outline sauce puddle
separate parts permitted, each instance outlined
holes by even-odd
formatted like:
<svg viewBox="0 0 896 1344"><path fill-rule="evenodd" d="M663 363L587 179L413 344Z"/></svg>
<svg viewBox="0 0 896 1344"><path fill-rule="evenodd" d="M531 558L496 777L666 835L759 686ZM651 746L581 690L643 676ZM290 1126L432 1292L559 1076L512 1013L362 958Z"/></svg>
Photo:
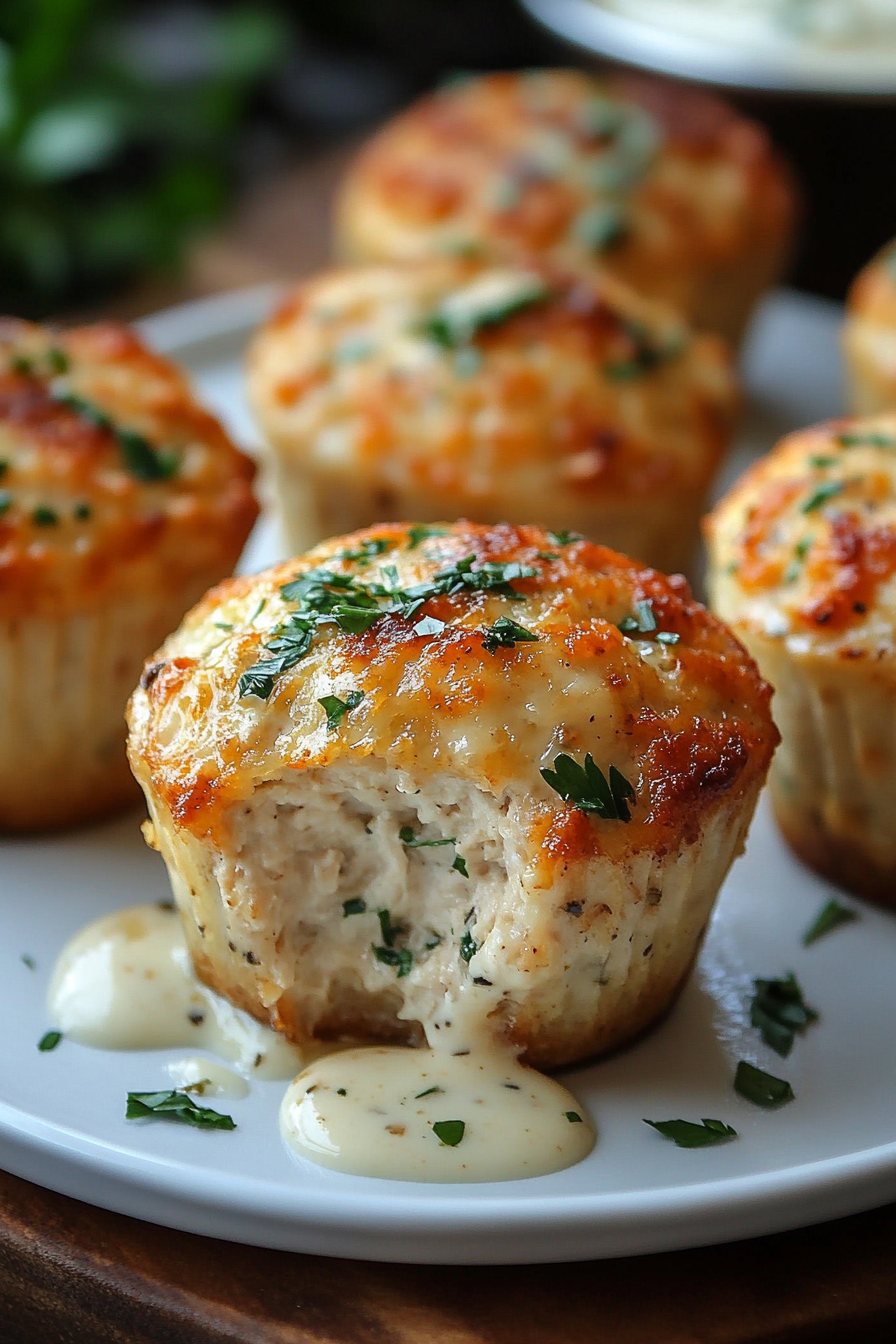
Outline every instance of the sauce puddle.
<svg viewBox="0 0 896 1344"><path fill-rule="evenodd" d="M583 1160L596 1142L592 1122L576 1098L560 1083L519 1063L514 1050L496 1041L468 1003L443 1003L437 1019L425 1025L433 1048L355 1047L338 1042L300 1050L204 985L195 977L177 911L170 906L146 905L124 909L92 922L72 938L58 958L48 993L49 1020L66 1037L85 1046L109 1050L199 1049L221 1057L231 1068L194 1053L165 1066L174 1086L199 1096L243 1099L249 1090L246 1078L293 1080L280 1107L280 1130L287 1147L300 1157L349 1174L425 1182L476 1182L509 1180L552 1173Z"/></svg>

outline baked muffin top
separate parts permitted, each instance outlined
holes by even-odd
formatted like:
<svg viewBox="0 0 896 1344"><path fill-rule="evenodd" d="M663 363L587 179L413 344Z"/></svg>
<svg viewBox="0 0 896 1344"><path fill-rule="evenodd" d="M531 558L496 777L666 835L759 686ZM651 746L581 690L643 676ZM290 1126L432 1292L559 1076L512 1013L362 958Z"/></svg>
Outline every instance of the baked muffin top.
<svg viewBox="0 0 896 1344"><path fill-rule="evenodd" d="M724 625L693 600L684 579L664 576L590 542L535 527L452 525L385 524L327 542L260 575L230 579L206 595L148 665L129 708L131 764L180 825L199 835L215 835L229 808L292 771L375 757L404 772L411 792L439 773L459 775L495 797L522 799L530 848L550 883L553 869L589 855L661 850L697 833L708 811L723 798L746 790L766 769L778 737L769 716L769 692L748 655Z"/></svg>
<svg viewBox="0 0 896 1344"><path fill-rule="evenodd" d="M887 327L896 334L896 241L883 248L859 274L851 286L848 297L848 316Z"/></svg>
<svg viewBox="0 0 896 1344"><path fill-rule="evenodd" d="M412 106L372 139L349 172L338 207L337 224L347 256L401 260L453 251L496 258L542 253L573 270L606 266L641 290L686 300L676 287L676 276L741 255L766 236L787 232L793 211L792 187L763 129L712 96L634 75L602 79L571 69L475 76L450 84Z"/></svg>
<svg viewBox="0 0 896 1344"><path fill-rule="evenodd" d="M705 525L712 550L713 606L737 628L776 638L786 638L793 653L832 655L845 660L870 658L892 660L896 654L896 413L829 422L790 435L746 473L714 511Z"/></svg>
<svg viewBox="0 0 896 1344"><path fill-rule="evenodd" d="M252 491L253 463L236 449L217 420L195 401L183 376L171 363L149 351L131 329L109 322L58 333L13 319L0 319L0 612L5 614L73 611L124 593L154 591L215 564L240 549L258 512Z"/></svg>
<svg viewBox="0 0 896 1344"><path fill-rule="evenodd" d="M636 296L611 279L579 281L535 265L479 268L466 262L438 260L404 267L371 266L334 272L299 286L256 338L249 359L250 394L257 416L279 452L298 457L318 475L346 475L410 493L434 493L457 513L488 503L538 499L549 491L594 492L602 496L643 494L672 486L702 485L713 471L728 439L738 399L733 369L720 339L694 335L669 309Z"/></svg>

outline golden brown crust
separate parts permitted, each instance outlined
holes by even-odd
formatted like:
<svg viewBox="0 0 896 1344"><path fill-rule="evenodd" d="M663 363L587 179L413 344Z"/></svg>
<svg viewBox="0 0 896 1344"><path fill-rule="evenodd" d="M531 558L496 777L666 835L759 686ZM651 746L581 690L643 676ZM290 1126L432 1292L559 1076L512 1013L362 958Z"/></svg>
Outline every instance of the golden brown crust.
<svg viewBox="0 0 896 1344"><path fill-rule="evenodd" d="M230 441L220 424L195 401L184 378L170 362L150 352L129 328L107 322L58 334L12 319L0 321L0 445L2 508L0 519L0 610L4 615L69 612L93 608L130 592L157 593L188 583L192 574L215 570L226 573L234 566L258 512L251 485L255 467Z"/></svg>
<svg viewBox="0 0 896 1344"><path fill-rule="evenodd" d="M848 295L846 322L842 333L851 407L856 414L869 414L896 407L896 244L891 243L877 254L855 279Z"/></svg>
<svg viewBox="0 0 896 1344"><path fill-rule="evenodd" d="M785 255L794 215L794 186L761 128L711 96L643 77L625 76L603 80L568 70L489 75L445 88L415 104L372 139L348 175L337 212L339 236L346 255L367 260L405 260L465 247L497 260L538 253L573 269L606 268L643 292L668 299L697 322L735 335L757 294L774 279ZM719 288L729 291L734 304L726 306Z"/></svg>
<svg viewBox="0 0 896 1344"><path fill-rule="evenodd" d="M130 709L132 764L177 822L197 835L210 834L229 805L251 794L272 770L306 769L374 755L413 773L441 768L447 751L457 772L496 796L512 785L529 792L531 841L544 873L597 854L644 848L663 853L691 836L723 797L741 796L765 775L777 738L769 713L769 692L742 646L692 598L683 578L671 579L584 540L562 545L538 527L481 526L460 522L414 546L407 525L385 525L324 544L309 555L253 577L230 580L208 594L148 666ZM536 572L513 583L522 600L469 590L430 597L410 618L385 614L363 634L341 633L325 626L307 656L275 680L268 700L240 694L239 677L265 656L273 634L296 606L280 596L283 585L321 565L366 583L389 581L381 569L394 564L402 585L420 583L471 555L475 565L520 563ZM560 799L538 774L561 751L580 759L591 750L606 769L613 762L633 785L638 797L629 826L603 828ZM344 696L349 686L365 696L337 734L328 733L318 698L327 691ZM482 645L485 629L508 613L539 640L489 651ZM663 643L617 629L641 602L649 602L659 631L675 642ZM364 561L339 559L341 551L362 552L365 541L383 550ZM428 634L415 628L426 617L445 625ZM535 706L528 722L518 725L520 702ZM598 740L593 722L608 715Z"/></svg>

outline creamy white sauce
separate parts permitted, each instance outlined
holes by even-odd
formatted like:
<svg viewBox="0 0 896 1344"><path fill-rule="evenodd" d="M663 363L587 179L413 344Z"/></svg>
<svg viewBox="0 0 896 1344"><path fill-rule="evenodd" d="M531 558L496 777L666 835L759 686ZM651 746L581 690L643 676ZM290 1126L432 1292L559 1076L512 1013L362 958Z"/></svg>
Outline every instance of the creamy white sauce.
<svg viewBox="0 0 896 1344"><path fill-rule="evenodd" d="M281 1108L281 1133L291 1150L322 1165L353 1174L403 1180L442 1182L498 1181L547 1174L577 1163L590 1153L596 1139L588 1115L569 1091L556 1081L523 1066L507 1051L492 1045L456 1055L429 1049L366 1047L323 1058L305 1070L288 1089Z"/></svg>
<svg viewBox="0 0 896 1344"><path fill-rule="evenodd" d="M287 1091L279 1113L282 1137L294 1152L342 1172L404 1180L451 1182L497 1181L546 1174L582 1161L596 1142L593 1127L581 1104L558 1082L521 1065L511 1049L495 1041L484 1022L481 1001L472 994L441 1003L426 1027L432 1048L353 1047L339 1042L302 1052L200 983L193 972L179 917L173 908L149 904L122 910L89 924L68 943L58 959L48 993L49 1020L69 1039L98 1049L127 1050L196 1047L226 1059L233 1069L194 1053L166 1065L173 1085L199 1096L242 1098L249 1092L245 1077L289 1078L306 1065Z"/></svg>
<svg viewBox="0 0 896 1344"><path fill-rule="evenodd" d="M303 1055L280 1035L239 1010L198 981L193 971L179 917L173 908L145 905L127 908L97 920L85 927L66 945L57 962L48 991L48 1013L51 1023L67 1037L83 1045L112 1050L142 1050L195 1047L219 1055L246 1076L264 1079L290 1079L303 1064Z"/></svg>
<svg viewBox="0 0 896 1344"><path fill-rule="evenodd" d="M698 39L722 42L737 47L787 54L812 60L848 61L851 66L862 62L885 69L892 62L896 45L896 0L600 0L605 7L635 19L642 20Z"/></svg>
<svg viewBox="0 0 896 1344"><path fill-rule="evenodd" d="M249 1084L241 1075L215 1061L195 1055L174 1061L165 1066L175 1088L201 1097L217 1096L235 1099L244 1099L249 1093Z"/></svg>

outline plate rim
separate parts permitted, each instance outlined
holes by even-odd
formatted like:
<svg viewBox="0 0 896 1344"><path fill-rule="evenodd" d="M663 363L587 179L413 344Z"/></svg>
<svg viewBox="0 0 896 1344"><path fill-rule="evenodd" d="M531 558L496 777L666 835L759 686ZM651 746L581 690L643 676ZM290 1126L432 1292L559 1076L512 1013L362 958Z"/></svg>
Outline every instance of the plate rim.
<svg viewBox="0 0 896 1344"><path fill-rule="evenodd" d="M604 9L597 0L519 0L525 10L542 25L581 48L626 64L676 77L734 89L838 98L885 99L896 97L896 66L892 78L862 76L846 71L838 77L832 71L804 66L783 58L776 61L751 53L735 52L725 43L705 41Z"/></svg>

